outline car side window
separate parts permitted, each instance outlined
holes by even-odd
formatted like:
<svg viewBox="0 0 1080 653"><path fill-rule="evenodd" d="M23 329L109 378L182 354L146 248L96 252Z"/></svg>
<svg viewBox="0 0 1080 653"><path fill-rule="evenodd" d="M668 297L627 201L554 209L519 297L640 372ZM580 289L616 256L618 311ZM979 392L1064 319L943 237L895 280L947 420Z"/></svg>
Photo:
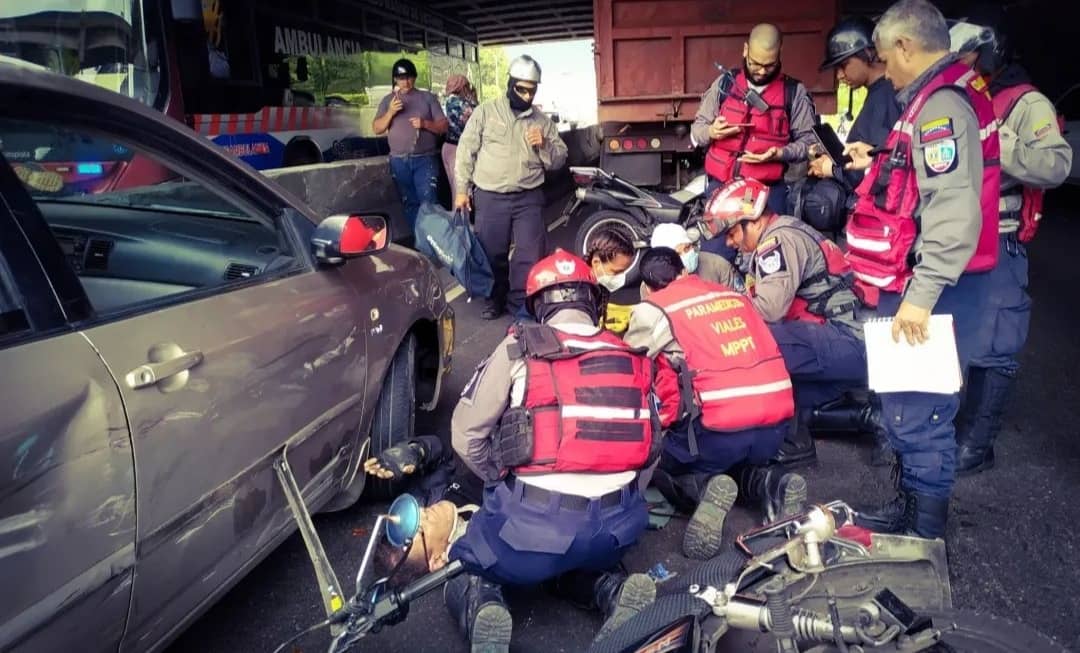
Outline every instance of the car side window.
<svg viewBox="0 0 1080 653"><path fill-rule="evenodd" d="M225 292L256 277L296 266L291 244L275 217L264 215L234 199L211 180L189 179L139 144L51 123L0 118L0 149L36 205L98 316L140 308L151 303L204 296L208 289Z"/></svg>

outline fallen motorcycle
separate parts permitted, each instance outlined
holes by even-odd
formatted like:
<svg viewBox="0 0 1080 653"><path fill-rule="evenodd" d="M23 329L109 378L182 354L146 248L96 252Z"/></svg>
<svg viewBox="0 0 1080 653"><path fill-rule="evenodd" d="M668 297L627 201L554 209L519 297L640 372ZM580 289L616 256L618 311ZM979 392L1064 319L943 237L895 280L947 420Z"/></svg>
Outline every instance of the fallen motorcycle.
<svg viewBox="0 0 1080 653"><path fill-rule="evenodd" d="M407 550L420 530L421 508L413 495L403 494L395 499L385 514L379 515L368 541L356 578L355 595L347 600L316 532L284 452L275 463L276 472L313 564L327 618L282 643L274 653L279 653L304 636L328 626L331 630L332 640L328 649L329 653L344 653L369 634L377 632L384 626L399 623L406 617L411 602L438 588L463 571L461 563L454 560L438 571L432 572L398 590L390 585L393 576L366 581L376 546L383 537L394 547Z"/></svg>
<svg viewBox="0 0 1080 653"><path fill-rule="evenodd" d="M1033 629L994 616L953 609L944 541L875 533L854 525L854 510L838 500L737 537L737 549L716 557L691 571L678 585L665 588L663 596L594 645L589 653L710 653L716 651L777 651L781 653L840 653L940 651L980 653L1029 652L1062 652L1066 650Z"/></svg>

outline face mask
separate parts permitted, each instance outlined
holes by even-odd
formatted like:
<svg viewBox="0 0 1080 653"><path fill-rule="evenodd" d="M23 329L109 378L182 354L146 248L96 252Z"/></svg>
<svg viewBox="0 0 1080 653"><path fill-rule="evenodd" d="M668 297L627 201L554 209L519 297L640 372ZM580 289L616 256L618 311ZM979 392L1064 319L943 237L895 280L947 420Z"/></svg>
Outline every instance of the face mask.
<svg viewBox="0 0 1080 653"><path fill-rule="evenodd" d="M699 264L699 254L697 248L693 248L688 251L680 255L683 264L687 272L692 274L696 272Z"/></svg>
<svg viewBox="0 0 1080 653"><path fill-rule="evenodd" d="M510 103L512 110L519 113L532 108L532 101L535 96L526 99L517 94L514 90L513 86L521 81L511 78L508 81L506 96Z"/></svg>
<svg viewBox="0 0 1080 653"><path fill-rule="evenodd" d="M614 292L620 289L625 285L626 279L626 273L625 271L616 275L605 275L599 276L597 280L599 284L610 292Z"/></svg>

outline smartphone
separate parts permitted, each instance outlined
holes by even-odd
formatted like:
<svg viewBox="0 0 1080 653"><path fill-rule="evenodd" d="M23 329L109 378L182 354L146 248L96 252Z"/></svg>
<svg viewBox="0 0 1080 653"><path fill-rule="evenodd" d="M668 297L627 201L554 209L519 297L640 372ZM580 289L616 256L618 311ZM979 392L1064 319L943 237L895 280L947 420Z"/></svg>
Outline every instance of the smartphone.
<svg viewBox="0 0 1080 653"><path fill-rule="evenodd" d="M832 160L834 164L841 167L852 160L850 156L844 154L844 146L830 124L819 124L812 127L813 132L823 147L826 153Z"/></svg>

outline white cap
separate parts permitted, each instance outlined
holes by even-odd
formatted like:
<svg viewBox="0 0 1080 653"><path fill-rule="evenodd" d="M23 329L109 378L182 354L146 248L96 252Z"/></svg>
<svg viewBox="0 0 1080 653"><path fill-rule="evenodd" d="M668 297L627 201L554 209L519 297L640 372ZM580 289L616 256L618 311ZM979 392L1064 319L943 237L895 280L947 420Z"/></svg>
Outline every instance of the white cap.
<svg viewBox="0 0 1080 653"><path fill-rule="evenodd" d="M693 243L687 231L681 225L674 223L663 223L656 226L651 234L650 247L666 247L675 250L679 246Z"/></svg>

